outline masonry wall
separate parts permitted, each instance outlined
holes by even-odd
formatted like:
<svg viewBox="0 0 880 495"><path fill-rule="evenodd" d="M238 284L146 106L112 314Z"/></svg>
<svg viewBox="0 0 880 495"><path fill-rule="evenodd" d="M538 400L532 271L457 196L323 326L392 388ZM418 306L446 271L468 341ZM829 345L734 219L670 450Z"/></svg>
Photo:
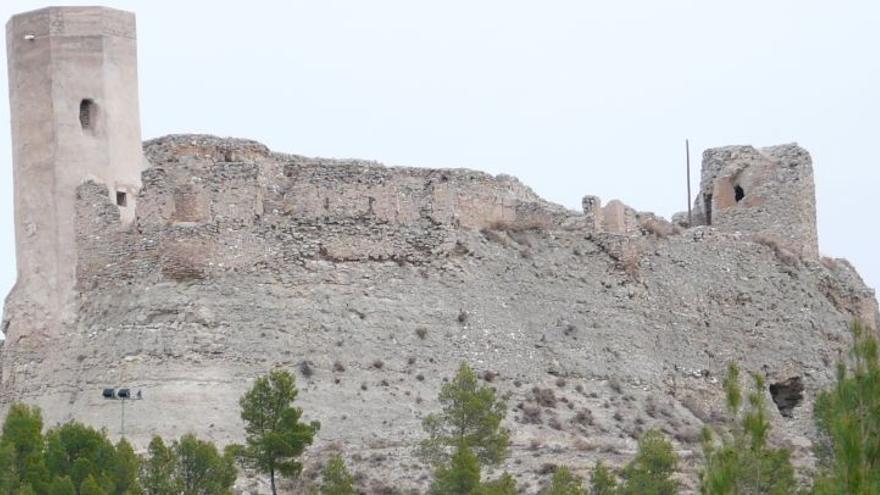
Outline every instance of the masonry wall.
<svg viewBox="0 0 880 495"><path fill-rule="evenodd" d="M272 153L260 144L241 140L222 140L208 136L174 136L146 143L145 151L155 165L144 172L135 219L129 227L100 200L107 194L98 183L79 187L80 198L88 199L79 206L78 281L85 288L107 278L124 277L147 278L161 276L179 280L205 278L213 272L248 270L311 259L342 261L390 260L419 264L456 248L452 228L513 230L548 229L578 214L542 200L515 179L466 170L442 170L384 167L373 162L315 159Z"/></svg>

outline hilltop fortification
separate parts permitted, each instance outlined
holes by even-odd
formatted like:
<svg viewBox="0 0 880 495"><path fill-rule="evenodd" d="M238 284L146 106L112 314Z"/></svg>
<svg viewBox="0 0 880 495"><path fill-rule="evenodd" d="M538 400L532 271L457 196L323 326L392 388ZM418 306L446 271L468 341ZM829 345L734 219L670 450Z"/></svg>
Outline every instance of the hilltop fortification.
<svg viewBox="0 0 880 495"><path fill-rule="evenodd" d="M706 151L692 226L680 214L672 221L587 195L579 212L543 200L516 179L469 170L386 167L374 162L312 158L274 152L253 141L196 135L169 136L140 144L137 117L133 17L102 8L53 8L15 16L7 26L12 104L19 282L7 299L2 326L7 339L0 351L0 408L17 399L42 406L49 424L74 418L119 433L120 404L101 398L102 388L124 386L144 393L126 409L126 434L140 448L155 434L174 436L192 431L220 442L242 440L237 400L253 379L276 365L296 370L306 417L321 420L322 428L308 459L307 475L330 450L342 451L369 492L382 493L385 487L425 487L428 470L414 460L413 447L421 437L420 419L436 409L436 390L464 359L509 399L514 451L506 467L533 491L542 480L544 463L566 463L583 472L599 457L618 463L630 458L640 431L656 427L669 434L684 459L686 486L693 487L700 428L724 414L720 377L730 360L767 375L779 407L771 411L776 443L792 447L799 465L813 465L812 397L834 380L834 364L848 346L847 324L856 316L877 329L877 300L846 261L818 256L812 164L808 152L793 144L759 149L742 145ZM42 82L31 88L23 82L32 76Z"/></svg>

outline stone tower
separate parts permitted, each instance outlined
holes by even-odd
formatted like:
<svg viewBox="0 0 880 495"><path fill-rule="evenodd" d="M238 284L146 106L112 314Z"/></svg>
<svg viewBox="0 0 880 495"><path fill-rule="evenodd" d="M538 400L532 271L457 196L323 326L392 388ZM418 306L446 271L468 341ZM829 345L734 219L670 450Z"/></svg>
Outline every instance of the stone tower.
<svg viewBox="0 0 880 495"><path fill-rule="evenodd" d="M809 153L794 143L757 149L751 146L730 146L705 150L703 157L700 191L695 202L695 224L709 225L726 231L737 231L765 239L802 257L818 258L815 191L812 163Z"/></svg>
<svg viewBox="0 0 880 495"><path fill-rule="evenodd" d="M79 184L90 180L105 186L112 201L118 206L122 223L133 220L135 196L140 186L140 173L144 169L139 118L135 18L131 13L100 7L50 7L13 16L7 24L7 41L14 180L14 197L18 280L12 296L36 306L36 311L56 322L65 315L72 298L76 272L76 191Z"/></svg>

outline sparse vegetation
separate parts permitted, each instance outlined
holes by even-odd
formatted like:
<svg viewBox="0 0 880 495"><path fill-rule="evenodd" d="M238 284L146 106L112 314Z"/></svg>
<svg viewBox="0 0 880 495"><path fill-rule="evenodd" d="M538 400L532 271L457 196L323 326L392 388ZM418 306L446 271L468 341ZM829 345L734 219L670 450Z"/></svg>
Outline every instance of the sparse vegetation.
<svg viewBox="0 0 880 495"><path fill-rule="evenodd" d="M852 366L849 371L843 362L838 365L837 383L833 389L820 394L816 402L815 411L818 425L824 439L820 453L822 468L814 489L815 495L836 495L841 494L864 495L880 493L880 360L877 340L860 322L856 321L851 326L854 342L850 353Z"/></svg>
<svg viewBox="0 0 880 495"><path fill-rule="evenodd" d="M321 495L354 495L356 492L354 486L354 478L349 472L342 457L337 454L332 457L325 466L321 473L322 481L320 492Z"/></svg>
<svg viewBox="0 0 880 495"><path fill-rule="evenodd" d="M139 458L129 443L123 439L113 446L105 432L73 421L57 426L42 434L42 418L39 408L13 403L5 420L0 438L0 492L4 495L112 495L229 495L237 476L232 453L219 454L215 446L192 435L185 436L168 448L159 437L154 438L145 457Z"/></svg>
<svg viewBox="0 0 880 495"><path fill-rule="evenodd" d="M253 386L240 400L241 417L245 424L246 445L237 449L239 458L248 466L269 475L273 495L277 494L276 487L276 476L297 477L303 466L296 460L312 442L315 434L321 426L318 422L301 423L302 409L291 406L298 393L293 375L284 370L276 370L257 379Z"/></svg>
<svg viewBox="0 0 880 495"><path fill-rule="evenodd" d="M787 449L775 449L768 446L770 427L764 397L764 378L759 374L753 375L753 390L748 396L749 408L742 412L742 393L739 383L739 368L731 363L724 381L728 411L731 419L728 431L721 435L720 445L712 431L707 426L703 433L703 446L706 464L701 476L701 492L707 495L748 494L795 494L796 490L793 468L789 460L790 453ZM742 419L737 423L736 418L741 415Z"/></svg>
<svg viewBox="0 0 880 495"><path fill-rule="evenodd" d="M240 401L248 444L234 445L221 452L212 444L187 434L169 445L160 437L153 438L145 455L139 458L125 439L113 446L104 432L72 421L43 432L42 416L37 408L14 403L10 408L0 436L0 495L229 495L236 478L236 460L269 476L274 494L276 476L297 477L303 468L299 460L321 425L301 422L302 410L291 406L297 394L293 375L286 371L274 371L258 379ZM638 401L613 378L607 382L614 396L602 404L611 411L617 436L638 438L638 453L621 469L611 469L599 461L591 472L588 486L566 466L545 461L534 473L553 477L540 489L540 495L672 495L678 492L677 455L664 434L656 430L643 431L652 420L669 422L662 429L684 445L702 441L705 463L700 476L700 492L706 495L794 494L799 493L788 449L770 447L770 423L763 376L752 374L752 391L744 397L739 368L731 364L723 383L728 412L726 425L702 432L690 424L676 420L670 405L648 395L643 415L626 420L620 406ZM430 494L512 495L518 491L514 478L505 472L491 480L483 480L483 469L496 467L508 457L511 433L502 426L508 406L487 383L495 382L496 373L487 370L478 375L464 362L451 380L446 377L438 395L441 411L428 415L422 423L428 435L417 451L433 470ZM816 495L866 495L880 493L880 355L876 338L856 321L851 329L854 339L850 369L840 363L836 388L819 394L815 411L822 438L818 452L821 469L809 493ZM534 386L517 406L520 423L548 426L557 431L573 430L572 451L620 456L625 449L591 442L585 437L592 428L607 433L608 424L594 423L593 412L578 401L584 397L599 398L595 392L585 396L581 385L577 384L578 397L557 397L555 388ZM310 494L353 495L356 477L349 472L340 454L327 461ZM537 458L545 447L540 438L532 436L527 447ZM390 458L384 453L375 453L367 459L372 466L385 465ZM358 483L373 491L391 489L365 480L363 472ZM704 409L692 397L684 397L681 402L691 410ZM337 360L332 369L339 374L346 368ZM546 449L558 455L563 447L553 444ZM372 361L372 369L384 369L382 360ZM559 377L554 383L559 389L568 385ZM572 412L555 407L564 402ZM379 382L390 388L390 377ZM415 379L425 381L420 372Z"/></svg>
<svg viewBox="0 0 880 495"><path fill-rule="evenodd" d="M442 412L429 415L422 423L429 437L420 445L420 454L423 459L434 464L445 462L452 455L451 450L459 450L463 446L472 451L481 463L497 466L508 454L510 433L500 425L506 415L506 403L497 397L495 390L486 386L478 386L477 374L465 363L461 363L458 372L452 380L442 386L438 399L442 408Z"/></svg>
<svg viewBox="0 0 880 495"><path fill-rule="evenodd" d="M577 476L575 476L567 466L555 466L552 478L548 486L540 491L538 495L587 495L583 485L583 480Z"/></svg>

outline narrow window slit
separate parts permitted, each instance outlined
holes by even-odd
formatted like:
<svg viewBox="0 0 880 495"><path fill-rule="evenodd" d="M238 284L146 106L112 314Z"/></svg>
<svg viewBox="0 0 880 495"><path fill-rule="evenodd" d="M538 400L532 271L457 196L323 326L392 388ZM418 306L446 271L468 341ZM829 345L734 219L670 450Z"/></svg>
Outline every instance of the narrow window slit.
<svg viewBox="0 0 880 495"><path fill-rule="evenodd" d="M127 193L122 191L117 191L116 194L116 202L117 206L123 207L127 206Z"/></svg>
<svg viewBox="0 0 880 495"><path fill-rule="evenodd" d="M83 99L80 104L79 113L79 119L83 130L93 130L94 123L95 105L94 101L90 99Z"/></svg>
<svg viewBox="0 0 880 495"><path fill-rule="evenodd" d="M704 200L704 205L706 225L711 226L712 224L712 204L713 194L706 194Z"/></svg>

